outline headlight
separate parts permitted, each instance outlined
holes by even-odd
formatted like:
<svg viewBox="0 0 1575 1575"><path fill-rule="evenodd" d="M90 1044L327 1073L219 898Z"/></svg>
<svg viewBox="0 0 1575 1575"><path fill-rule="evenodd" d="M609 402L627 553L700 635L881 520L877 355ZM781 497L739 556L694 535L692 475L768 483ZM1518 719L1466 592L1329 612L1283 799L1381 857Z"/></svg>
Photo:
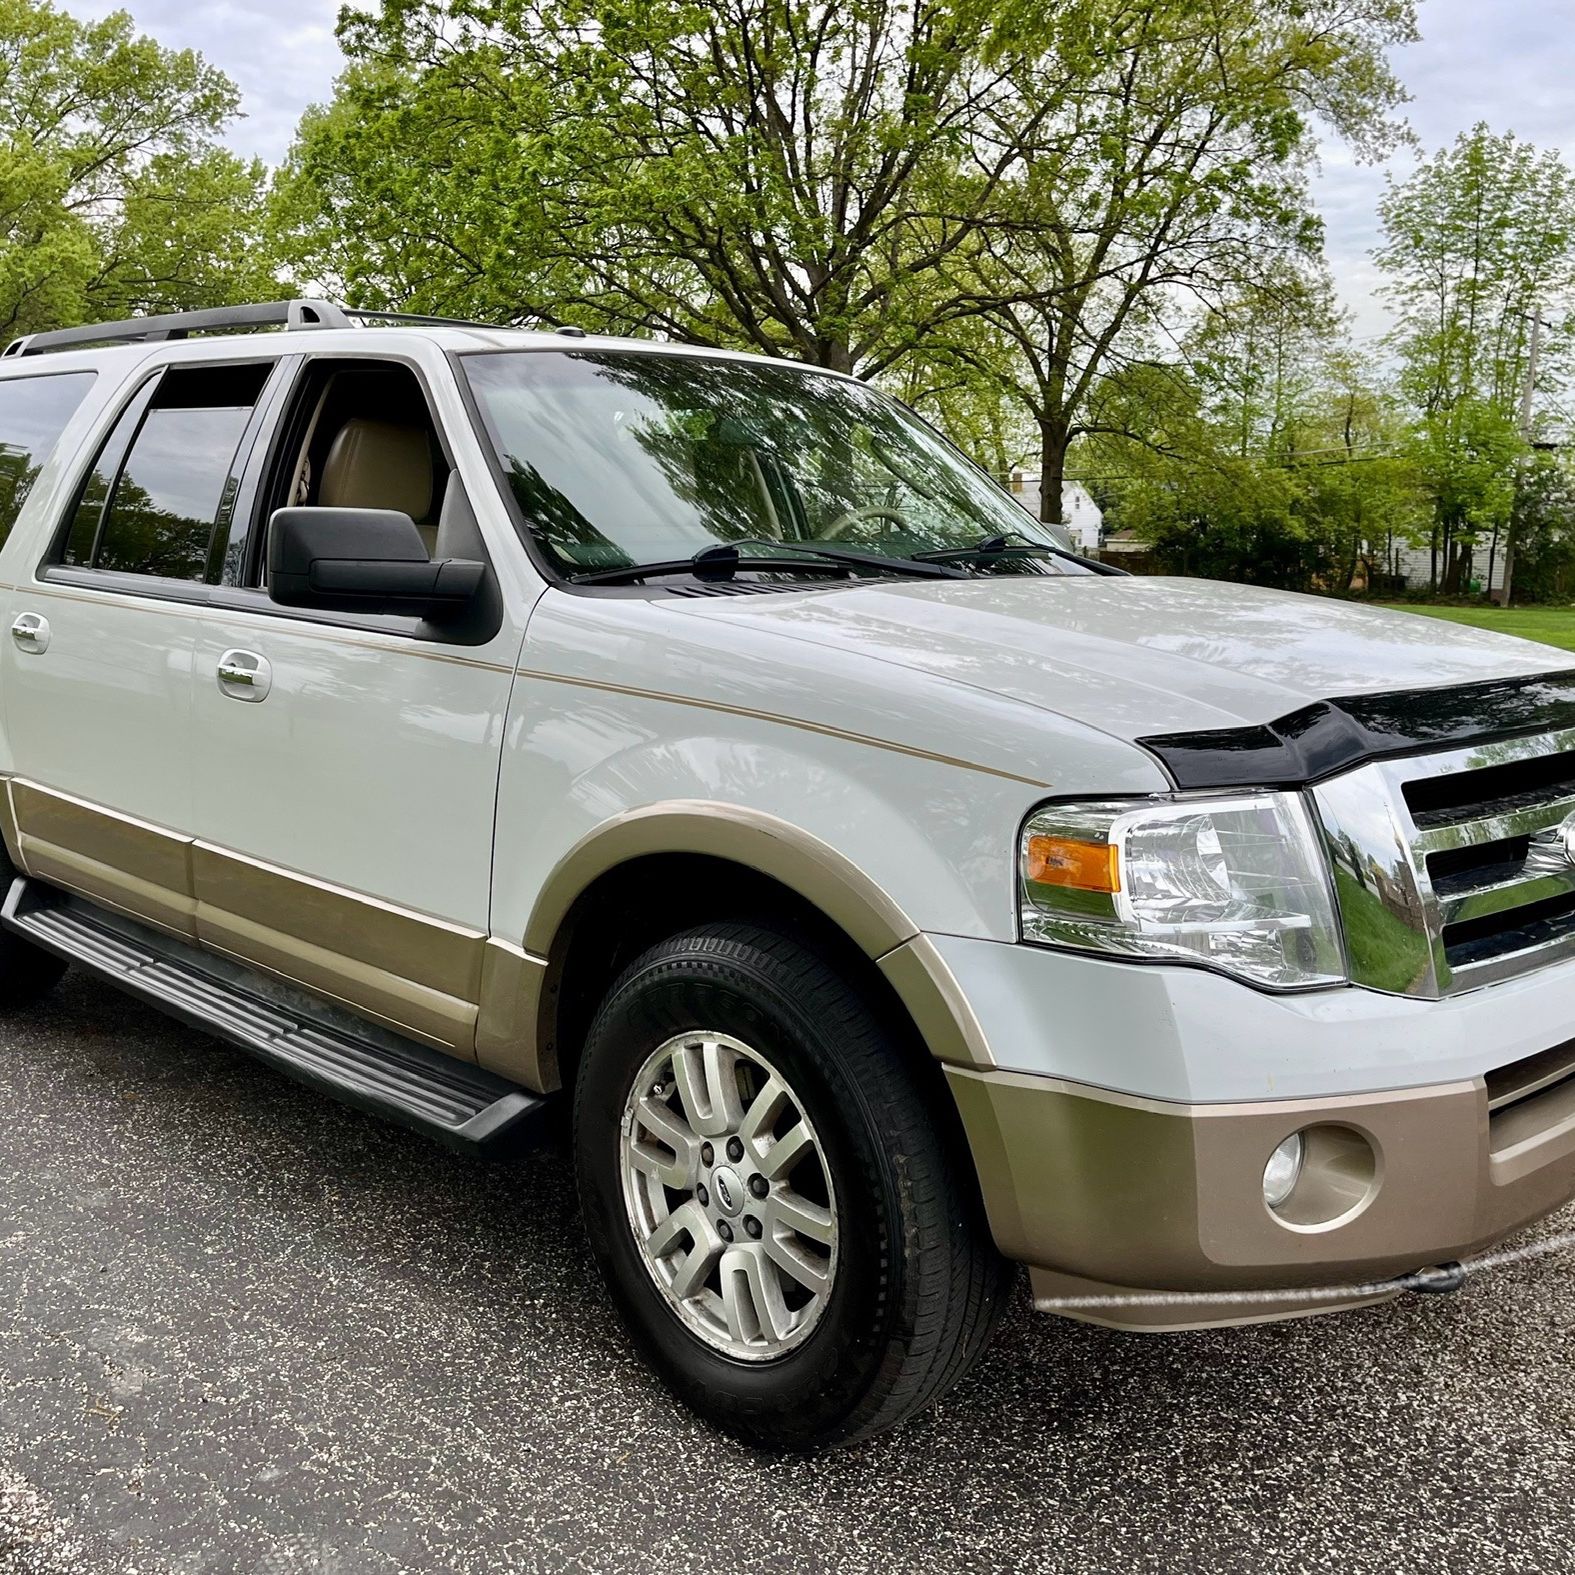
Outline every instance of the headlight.
<svg viewBox="0 0 1575 1575"><path fill-rule="evenodd" d="M1322 842L1302 799L1291 793L1262 793L1221 798L1075 803L1047 806L1030 817L1022 833L1020 881L1022 933L1026 940L1095 950L1119 956L1194 961L1271 988L1294 989L1344 981L1343 953Z"/></svg>

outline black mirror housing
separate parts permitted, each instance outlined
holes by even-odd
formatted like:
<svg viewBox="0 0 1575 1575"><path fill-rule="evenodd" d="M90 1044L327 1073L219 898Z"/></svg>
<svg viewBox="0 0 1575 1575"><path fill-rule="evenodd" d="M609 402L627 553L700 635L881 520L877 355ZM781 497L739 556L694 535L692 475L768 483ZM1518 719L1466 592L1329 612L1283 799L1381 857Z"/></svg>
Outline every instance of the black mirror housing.
<svg viewBox="0 0 1575 1575"><path fill-rule="evenodd" d="M297 507L277 510L270 520L267 581L270 598L281 605L339 612L402 614L438 621L463 613L480 591L487 569L483 563L460 559L431 560L413 520L405 513L380 509Z"/></svg>

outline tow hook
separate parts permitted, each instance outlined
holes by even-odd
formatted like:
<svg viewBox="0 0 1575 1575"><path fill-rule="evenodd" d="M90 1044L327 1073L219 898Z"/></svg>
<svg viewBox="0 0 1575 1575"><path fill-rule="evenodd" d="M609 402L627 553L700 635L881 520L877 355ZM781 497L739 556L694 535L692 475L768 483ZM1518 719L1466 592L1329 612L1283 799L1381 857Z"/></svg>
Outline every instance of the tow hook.
<svg viewBox="0 0 1575 1575"><path fill-rule="evenodd" d="M1459 1261L1450 1261L1423 1269L1401 1278L1398 1283L1405 1289L1424 1295L1442 1295L1455 1293L1464 1285L1467 1275L1464 1267Z"/></svg>

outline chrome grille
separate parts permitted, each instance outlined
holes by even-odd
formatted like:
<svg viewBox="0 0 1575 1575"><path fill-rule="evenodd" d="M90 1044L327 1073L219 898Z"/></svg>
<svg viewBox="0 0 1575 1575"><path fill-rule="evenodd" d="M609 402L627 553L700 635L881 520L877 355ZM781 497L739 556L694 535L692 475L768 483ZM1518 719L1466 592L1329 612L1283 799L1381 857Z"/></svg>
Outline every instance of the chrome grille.
<svg viewBox="0 0 1575 1575"><path fill-rule="evenodd" d="M1353 977L1357 982L1396 994L1438 997L1517 975L1575 952L1575 730L1366 765L1312 790L1330 848Z"/></svg>

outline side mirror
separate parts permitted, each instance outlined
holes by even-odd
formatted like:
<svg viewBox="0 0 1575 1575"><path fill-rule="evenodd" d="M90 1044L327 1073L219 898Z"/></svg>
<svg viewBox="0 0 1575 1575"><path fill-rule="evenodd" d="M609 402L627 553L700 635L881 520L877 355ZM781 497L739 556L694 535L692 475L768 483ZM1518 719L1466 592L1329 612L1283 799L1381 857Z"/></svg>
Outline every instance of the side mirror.
<svg viewBox="0 0 1575 1575"><path fill-rule="evenodd" d="M281 605L342 612L398 613L440 621L463 612L477 595L486 574L485 564L462 559L430 560L414 521L404 513L381 509L299 507L277 510L270 519L267 580L270 598Z"/></svg>

